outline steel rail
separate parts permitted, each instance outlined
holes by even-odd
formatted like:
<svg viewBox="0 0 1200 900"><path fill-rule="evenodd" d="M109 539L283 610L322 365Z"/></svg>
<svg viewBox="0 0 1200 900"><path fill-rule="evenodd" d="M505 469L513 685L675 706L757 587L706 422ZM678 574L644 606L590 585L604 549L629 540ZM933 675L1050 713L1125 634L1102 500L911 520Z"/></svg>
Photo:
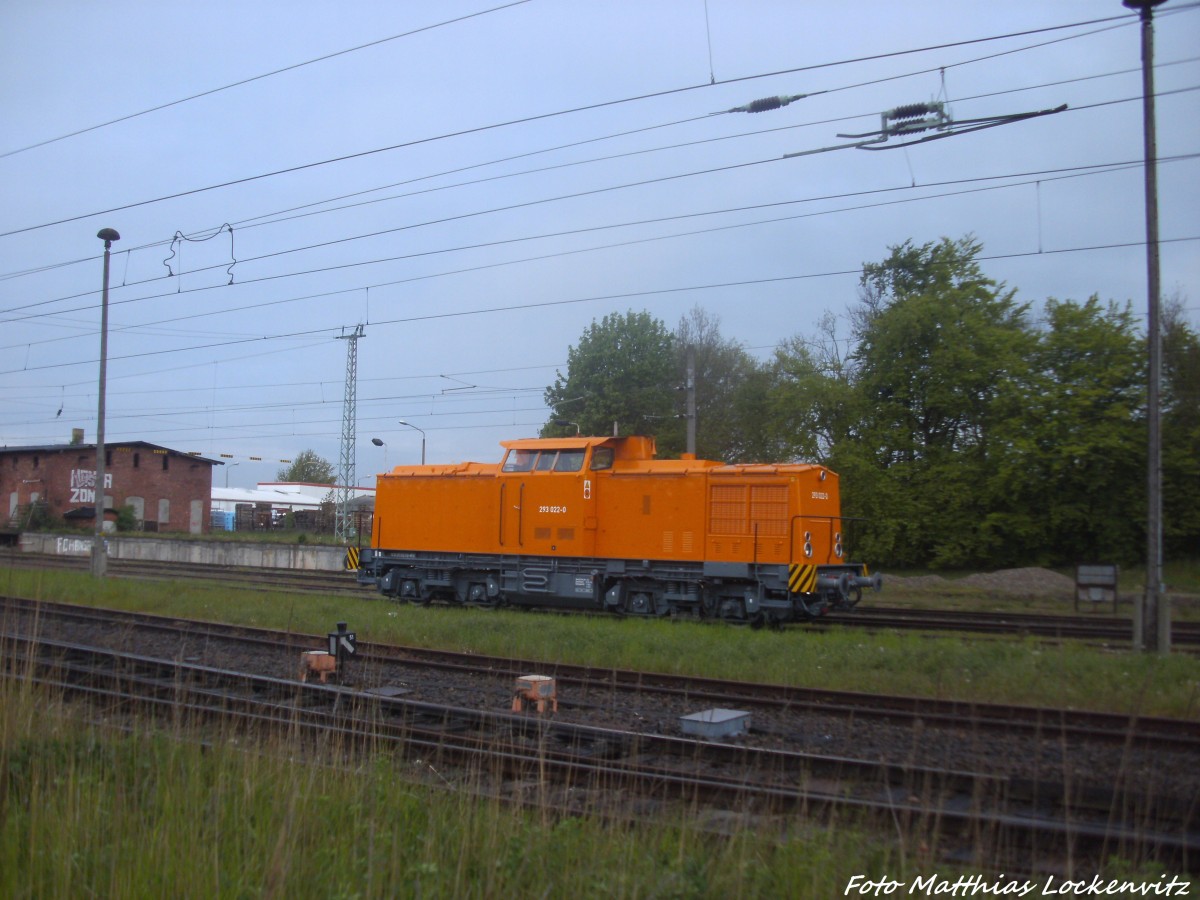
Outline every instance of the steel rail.
<svg viewBox="0 0 1200 900"><path fill-rule="evenodd" d="M892 696L789 685L756 683L516 659L425 648L359 642L358 660L432 668L494 678L516 678L534 670L552 676L561 684L592 690L666 694L699 702L712 701L720 705L779 710L799 715L807 712L838 716L922 722L923 726L1008 732L1082 742L1099 741L1131 746L1171 747L1200 753L1200 730L1194 721L1132 713L1124 714L910 696ZM211 641L242 642L289 652L304 645L314 649L325 646L325 635L310 635L244 626L232 626L159 615L0 597L0 607L81 621L108 624L121 621L165 633L185 632L191 637Z"/></svg>
<svg viewBox="0 0 1200 900"><path fill-rule="evenodd" d="M1140 852L1157 861L1176 854L1182 860L1200 847L1191 803L1170 809L1125 795L1100 801L1099 812L1075 807L1044 812L1053 792L1032 787L1035 803L1012 802L1025 791L993 776L925 770L770 751L764 755L743 747L561 724L538 719L365 694L342 687L314 685L54 641L6 636L6 675L47 667L60 687L129 703L151 703L167 709L265 722L287 728L323 728L325 734L348 740L394 740L413 748L450 755L460 754L510 770L608 789L618 786L688 800L718 797L808 809L857 809L944 831L993 835L999 846L1046 849L1048 840L1077 852L1084 850ZM649 751L668 752L693 766L724 756L738 765L738 776L645 766L638 759ZM802 777L795 784L748 779L748 773L814 772L821 781L821 767L833 766L839 781L825 789ZM554 751L552 741L569 748L597 743L637 748L626 764L610 758L599 761L569 750ZM422 715L444 723L467 723L467 737L453 728L422 729L413 723ZM532 750L495 738L498 728L536 739ZM1132 806L1140 807L1140 823L1128 824L1118 816ZM380 710L400 717L400 725L380 720ZM849 779L849 792L844 774L851 763L862 777ZM373 713L359 719L355 704L367 704ZM925 801L910 796L920 783ZM110 682L116 689L111 695L103 690ZM780 767L783 758L798 766Z"/></svg>

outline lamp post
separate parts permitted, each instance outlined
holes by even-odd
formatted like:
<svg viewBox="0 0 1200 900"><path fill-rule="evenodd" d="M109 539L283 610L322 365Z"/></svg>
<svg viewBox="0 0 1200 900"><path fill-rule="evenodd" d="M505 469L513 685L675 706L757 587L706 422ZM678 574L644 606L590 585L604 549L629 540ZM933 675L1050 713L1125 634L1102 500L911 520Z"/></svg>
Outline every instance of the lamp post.
<svg viewBox="0 0 1200 900"><path fill-rule="evenodd" d="M425 465L425 454L426 436L424 431L418 427L401 419L398 424L411 428L420 432L422 436L421 453L421 464Z"/></svg>
<svg viewBox="0 0 1200 900"><path fill-rule="evenodd" d="M241 464L239 463L232 463L226 467L226 473L225 486L228 490L229 486L229 478L231 469Z"/></svg>
<svg viewBox="0 0 1200 900"><path fill-rule="evenodd" d="M94 578L103 578L106 572L106 551L103 534L105 498L104 494L105 470L105 410L107 343L109 277L110 267L110 249L113 242L120 239L118 232L110 228L104 228L97 233L97 237L104 241L100 356L98 395L98 410L94 502L95 528L91 561L91 572Z"/></svg>
<svg viewBox="0 0 1200 900"><path fill-rule="evenodd" d="M381 439L376 437L371 439L372 444L378 447L382 447L384 451L384 467L385 473L388 469L387 452L386 443Z"/></svg>
<svg viewBox="0 0 1200 900"><path fill-rule="evenodd" d="M1162 353L1160 323L1160 287L1156 166L1157 162L1153 70L1153 39L1152 10L1165 0L1123 0L1123 5L1139 12L1141 28L1141 49L1143 84L1143 122L1148 308L1147 322L1148 372L1147 418L1148 422L1147 519L1147 543L1145 589L1141 604L1135 607L1134 626L1134 648L1164 654L1170 651L1170 612L1162 581L1163 531L1162 523L1161 404Z"/></svg>

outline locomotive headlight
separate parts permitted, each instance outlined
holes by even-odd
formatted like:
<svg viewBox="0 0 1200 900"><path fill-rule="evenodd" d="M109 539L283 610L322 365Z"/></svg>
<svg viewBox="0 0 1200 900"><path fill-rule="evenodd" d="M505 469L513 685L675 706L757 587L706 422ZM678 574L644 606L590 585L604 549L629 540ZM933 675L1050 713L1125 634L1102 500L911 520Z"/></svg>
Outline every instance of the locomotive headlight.
<svg viewBox="0 0 1200 900"><path fill-rule="evenodd" d="M805 542L804 549L804 553L807 558L811 558L813 554L813 546L811 542Z"/></svg>
<svg viewBox="0 0 1200 900"><path fill-rule="evenodd" d="M840 559L843 555L843 548L841 542L835 544L834 551L834 556Z"/></svg>

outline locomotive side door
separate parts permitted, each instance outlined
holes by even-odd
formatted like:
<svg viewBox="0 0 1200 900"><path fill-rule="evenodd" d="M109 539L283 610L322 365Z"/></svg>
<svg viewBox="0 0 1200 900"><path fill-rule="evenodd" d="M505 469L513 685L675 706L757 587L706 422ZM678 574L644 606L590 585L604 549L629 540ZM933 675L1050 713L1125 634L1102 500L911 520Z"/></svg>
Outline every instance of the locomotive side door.
<svg viewBox="0 0 1200 900"><path fill-rule="evenodd" d="M587 466L587 447L544 447L515 449L511 452L498 479L500 514L498 537L501 552L507 554L576 557L588 557L594 554L597 526L595 514L595 480Z"/></svg>

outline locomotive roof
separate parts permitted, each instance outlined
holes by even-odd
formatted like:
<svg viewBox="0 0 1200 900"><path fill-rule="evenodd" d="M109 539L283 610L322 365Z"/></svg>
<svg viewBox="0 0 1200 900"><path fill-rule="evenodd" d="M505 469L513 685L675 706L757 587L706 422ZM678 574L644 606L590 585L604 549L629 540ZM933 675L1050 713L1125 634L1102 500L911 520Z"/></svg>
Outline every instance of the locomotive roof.
<svg viewBox="0 0 1200 900"><path fill-rule="evenodd" d="M601 437L578 437L546 438L530 438L501 441L501 445L507 449L543 449L547 448L564 449L579 449L599 445L615 440L624 440L623 438Z"/></svg>

